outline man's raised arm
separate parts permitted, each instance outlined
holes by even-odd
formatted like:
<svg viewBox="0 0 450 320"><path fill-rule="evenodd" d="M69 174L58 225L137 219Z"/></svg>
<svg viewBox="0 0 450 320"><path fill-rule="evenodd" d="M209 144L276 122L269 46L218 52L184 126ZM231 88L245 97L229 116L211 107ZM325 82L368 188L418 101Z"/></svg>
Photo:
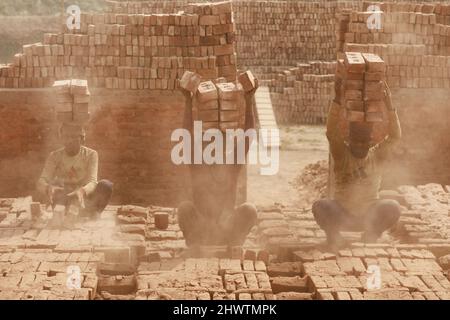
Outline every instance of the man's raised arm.
<svg viewBox="0 0 450 320"><path fill-rule="evenodd" d="M391 151L393 145L397 143L401 139L402 133L401 127L399 119L396 108L392 105L391 93L389 87L385 81L385 96L384 100L386 107L388 111L388 118L389 122L388 133L387 137L380 143L378 144L377 149L377 156L383 160L387 158Z"/></svg>
<svg viewBox="0 0 450 320"><path fill-rule="evenodd" d="M192 110L193 106L192 97L192 93L189 91L182 88L180 88L180 90L185 98L185 108L183 120L183 128L189 131L190 132L192 132L193 128L193 119Z"/></svg>
<svg viewBox="0 0 450 320"><path fill-rule="evenodd" d="M330 151L335 161L337 157L341 156L345 148L345 143L341 132L339 128L340 106L333 101L329 110L327 122L327 129L326 133L329 143L330 147Z"/></svg>

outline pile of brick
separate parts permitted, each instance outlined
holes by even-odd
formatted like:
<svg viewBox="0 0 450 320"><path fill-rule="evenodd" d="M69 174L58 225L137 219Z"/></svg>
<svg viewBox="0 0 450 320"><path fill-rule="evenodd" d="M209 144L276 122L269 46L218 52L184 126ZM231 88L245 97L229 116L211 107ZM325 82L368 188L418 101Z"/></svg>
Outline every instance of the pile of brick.
<svg viewBox="0 0 450 320"><path fill-rule="evenodd" d="M233 4L237 7L235 14L237 26L237 52L239 52L239 63L247 67L257 65L294 65L296 61L310 59L333 59L335 54L334 41L334 17L336 6L335 2L257 1L237 1Z"/></svg>
<svg viewBox="0 0 450 320"><path fill-rule="evenodd" d="M449 111L446 101L448 100L447 92L450 87L449 72L450 63L448 45L448 4L428 3L427 4L410 1L406 3L390 3L369 2L349 13L347 21L341 24L342 30L335 30L344 35L344 43L339 49L338 57L343 58L344 51L359 52L370 52L378 55L385 61L387 82L393 92L393 102L399 111L402 127L402 139L398 146L399 152L391 164L392 168L391 173L384 178L384 183L391 186L407 183L415 184L433 181L444 183L448 178L444 164L449 155L441 150L447 150L448 142L441 137L448 136L448 125L444 119L448 119ZM367 20L371 13L363 12L369 4L379 5L382 10L380 30L368 30ZM426 166L430 162L434 162L433 166ZM430 124L435 130L429 130ZM414 108L415 112L408 112Z"/></svg>
<svg viewBox="0 0 450 320"><path fill-rule="evenodd" d="M335 90L336 92L334 102L343 107L345 116L348 122L360 122L373 123L375 128L374 141L380 141L386 136L386 118L384 114L387 110L384 102L385 96L385 63L380 57L374 54L354 52L345 52L345 60L339 60L336 75Z"/></svg>
<svg viewBox="0 0 450 320"><path fill-rule="evenodd" d="M363 11L357 10L349 12L341 12L336 30L338 36L338 57L343 59L343 52L348 51L369 52L378 54L386 62L387 70L386 75L389 85L393 88L449 88L450 84L448 77L448 65L447 58L450 54L447 37L450 27L448 23L448 5L444 4L387 3L369 2L363 4ZM367 22L373 12L364 12L369 4L377 5L384 12L380 14L381 30L369 30Z"/></svg>
<svg viewBox="0 0 450 320"><path fill-rule="evenodd" d="M238 60L241 66L249 68L255 66L270 66L274 65L289 66L293 65L300 60L318 59L327 60L334 59L335 52L334 17L337 7L354 7L355 3L350 1L337 3L333 1L328 2L320 1L308 2L290 1L262 1L238 0L233 2L234 20L236 24ZM142 14L159 13L169 13L184 10L190 1L186 0L177 0L173 1L108 1L108 11L114 13ZM202 3L207 0L196 1ZM289 24L284 23L289 20Z"/></svg>
<svg viewBox="0 0 450 320"><path fill-rule="evenodd" d="M269 279L266 273L266 265L261 261L209 258L197 258L182 260L163 260L159 262L141 263L138 269L136 300L149 300L165 298L178 299L205 300L248 300L252 299L265 300L274 300Z"/></svg>
<svg viewBox="0 0 450 320"><path fill-rule="evenodd" d="M430 251L415 248L414 245L399 245L395 247L381 244L366 245L355 243L351 249L341 250L337 256L327 255L315 256L307 252L296 252L296 257L303 262L302 267L303 272L309 279L308 285L310 290L316 294L317 299L326 300L355 300L368 299L372 300L385 299L449 300L450 283L433 255ZM370 276L369 269L380 269L381 282L379 287L373 287L367 284Z"/></svg>
<svg viewBox="0 0 450 320"><path fill-rule="evenodd" d="M272 80L262 82L270 88L273 106L278 123L283 123L321 124L325 123L330 102L334 96L334 74L336 66L336 62L312 61L308 63L297 63L296 66L276 73Z"/></svg>
<svg viewBox="0 0 450 320"><path fill-rule="evenodd" d="M402 186L398 188L401 203L407 208L401 217L399 227L397 231L397 236L403 239L403 241L410 243L418 243L424 245L439 257L446 252L444 248L450 248L450 243L448 240L450 236L450 229L445 221L448 219L447 205L450 198L450 188L448 185L445 189L439 184L429 184L415 187L413 186Z"/></svg>
<svg viewBox="0 0 450 320"><path fill-rule="evenodd" d="M169 1L165 0L141 1L117 1L105 0L107 7L107 12L130 14L164 14L176 12L184 9L189 2L188 0L175 0ZM195 2L201 2L200 0Z"/></svg>
<svg viewBox="0 0 450 320"><path fill-rule="evenodd" d="M177 14L160 14L138 15L110 13L106 14L83 14L81 18L81 29L77 35L69 32L62 34L45 34L44 42L23 46L23 53L16 54L13 63L0 67L0 88L49 87L56 80L78 77L88 79L91 87L99 87L119 89L154 89L173 90L176 86L176 80L180 78L186 69L194 70L207 79L215 79L222 76L233 82L236 78L235 33L232 18L231 1L222 3L207 3L187 6L184 12Z"/></svg>
<svg viewBox="0 0 450 320"><path fill-rule="evenodd" d="M0 253L0 269L2 272L2 277L0 277L0 299L33 300L94 300L97 290L97 277L96 275L98 263L104 260L104 254L100 253L79 252L52 252L52 250L34 249L22 249L3 253ZM70 275L67 270L74 265L78 267L81 273L81 289L76 290L70 289L67 285Z"/></svg>
<svg viewBox="0 0 450 320"><path fill-rule="evenodd" d="M76 123L84 125L89 121L90 117L89 106L90 94L86 80L73 79L71 80L67 80L55 81L52 88L56 91L55 95L56 115L57 120L62 123Z"/></svg>
<svg viewBox="0 0 450 320"><path fill-rule="evenodd" d="M216 79L216 82L211 81L201 82L201 78L198 74L187 71L180 80L180 86L193 94L193 121L202 121L202 127L203 131L210 129L218 129L222 130L244 128L245 122L246 106L244 98L244 93L255 89L256 85L254 75L249 71L241 74L236 84L232 82L228 82L223 78Z"/></svg>

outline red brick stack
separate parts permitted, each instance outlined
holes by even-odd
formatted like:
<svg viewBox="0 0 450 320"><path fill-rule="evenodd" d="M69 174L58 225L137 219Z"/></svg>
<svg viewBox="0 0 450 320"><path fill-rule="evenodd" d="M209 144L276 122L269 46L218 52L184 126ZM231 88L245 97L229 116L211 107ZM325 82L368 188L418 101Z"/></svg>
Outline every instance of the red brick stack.
<svg viewBox="0 0 450 320"><path fill-rule="evenodd" d="M225 78L219 78L214 81L209 81L201 82L201 77L194 72L186 71L179 82L179 86L188 91L194 94L193 99L193 121L202 121L203 129L205 131L209 129L216 128L222 130L243 128L245 123L245 104L244 93L253 90L256 85L256 80L252 73L248 71L240 75L238 82L227 82Z"/></svg>
<svg viewBox="0 0 450 320"><path fill-rule="evenodd" d="M386 118L384 115L386 108L384 100L385 96L386 67L384 61L377 55L368 53L350 52L345 52L345 60L339 60L338 63L336 77L336 93L334 102L344 107L344 113L347 122L359 122L374 123L375 131L373 141L380 141L386 134Z"/></svg>
<svg viewBox="0 0 450 320"><path fill-rule="evenodd" d="M88 89L87 80L74 79L70 80L55 81L53 87L56 91L55 97L56 101L56 117L59 122L66 123L72 123L85 124L89 121L90 117L89 109L90 93Z"/></svg>

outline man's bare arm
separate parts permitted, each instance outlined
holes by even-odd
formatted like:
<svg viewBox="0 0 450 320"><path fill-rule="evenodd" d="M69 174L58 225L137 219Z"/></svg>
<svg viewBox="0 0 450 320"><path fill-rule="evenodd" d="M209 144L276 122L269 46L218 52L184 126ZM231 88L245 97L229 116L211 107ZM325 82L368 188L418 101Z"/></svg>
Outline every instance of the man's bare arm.
<svg viewBox="0 0 450 320"><path fill-rule="evenodd" d="M330 151L335 161L342 155L345 148L344 138L343 140L342 134L339 128L340 106L333 101L329 110L327 121L327 129L326 133L330 146Z"/></svg>
<svg viewBox="0 0 450 320"><path fill-rule="evenodd" d="M256 126L255 107L256 106L254 97L256 92L259 87L259 84L258 79L255 78L255 87L252 91L246 92L244 96L246 108L245 109L245 131L249 130L250 129L255 129ZM245 154L247 154L249 150L250 146L250 143L245 143Z"/></svg>
<svg viewBox="0 0 450 320"><path fill-rule="evenodd" d="M387 84L385 83L386 90L385 93L385 103L387 108L389 112L389 122L388 139L392 141L393 142L397 141L401 139L402 133L401 127L397 111L392 102L392 96L389 88Z"/></svg>
<svg viewBox="0 0 450 320"><path fill-rule="evenodd" d="M190 132L192 132L193 128L193 114L192 116L193 100L192 93L189 91L180 88L180 90L185 98L185 107L183 121L183 128L189 131Z"/></svg>
<svg viewBox="0 0 450 320"><path fill-rule="evenodd" d="M396 109L392 102L391 92L386 82L385 83L385 96L384 100L386 107L388 111L388 118L389 124L387 137L380 143L378 144L376 153L378 157L382 160L386 159L390 153L393 145L394 145L401 139L402 133L400 122Z"/></svg>

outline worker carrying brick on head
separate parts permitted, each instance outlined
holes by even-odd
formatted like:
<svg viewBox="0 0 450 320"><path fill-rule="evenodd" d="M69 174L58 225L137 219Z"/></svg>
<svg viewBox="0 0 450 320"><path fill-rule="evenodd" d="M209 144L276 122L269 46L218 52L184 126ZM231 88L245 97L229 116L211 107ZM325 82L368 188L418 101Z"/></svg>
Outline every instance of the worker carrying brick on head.
<svg viewBox="0 0 450 320"><path fill-rule="evenodd" d="M98 218L101 213L107 205L112 195L113 185L110 181L106 180L97 181L98 165L98 155L96 151L84 146L85 136L85 131L82 125L72 123L63 123L59 132L63 147L51 153L47 159L42 173L38 181L37 186L39 192L46 197L48 202L53 206L59 204L67 206L74 203L81 209L80 215L88 216L94 219Z"/></svg>
<svg viewBox="0 0 450 320"><path fill-rule="evenodd" d="M245 203L236 207L236 196L238 184L238 179L244 165L233 162L236 164L193 164L189 165L193 195L193 201L186 201L180 204L177 210L179 226L183 233L187 246L192 247L204 245L216 245L241 246L257 220L257 210L253 204ZM255 129L254 96L258 87L258 81L254 78L254 88L244 92L245 108L245 124L243 130ZM193 135L193 95L191 91L180 88L185 98L184 128ZM245 155L249 149L249 143L245 144ZM195 150L193 145L191 150Z"/></svg>
<svg viewBox="0 0 450 320"><path fill-rule="evenodd" d="M401 128L396 109L392 104L390 90L385 82L384 99L389 115L389 129L387 137L380 143L371 147L370 144L373 128L369 122L350 122L349 143L345 142L339 129L339 105L333 103L329 111L327 127L327 137L329 141L331 154L334 161L335 185L335 194L333 200L320 200L314 203L312 210L316 221L326 233L328 243L332 249L338 249L346 244L339 231L363 231L362 238L363 242L375 242L385 230L389 229L398 221L400 214L400 206L398 202L393 200L379 200L379 191L381 183L383 163L391 152L395 143L401 138Z"/></svg>

